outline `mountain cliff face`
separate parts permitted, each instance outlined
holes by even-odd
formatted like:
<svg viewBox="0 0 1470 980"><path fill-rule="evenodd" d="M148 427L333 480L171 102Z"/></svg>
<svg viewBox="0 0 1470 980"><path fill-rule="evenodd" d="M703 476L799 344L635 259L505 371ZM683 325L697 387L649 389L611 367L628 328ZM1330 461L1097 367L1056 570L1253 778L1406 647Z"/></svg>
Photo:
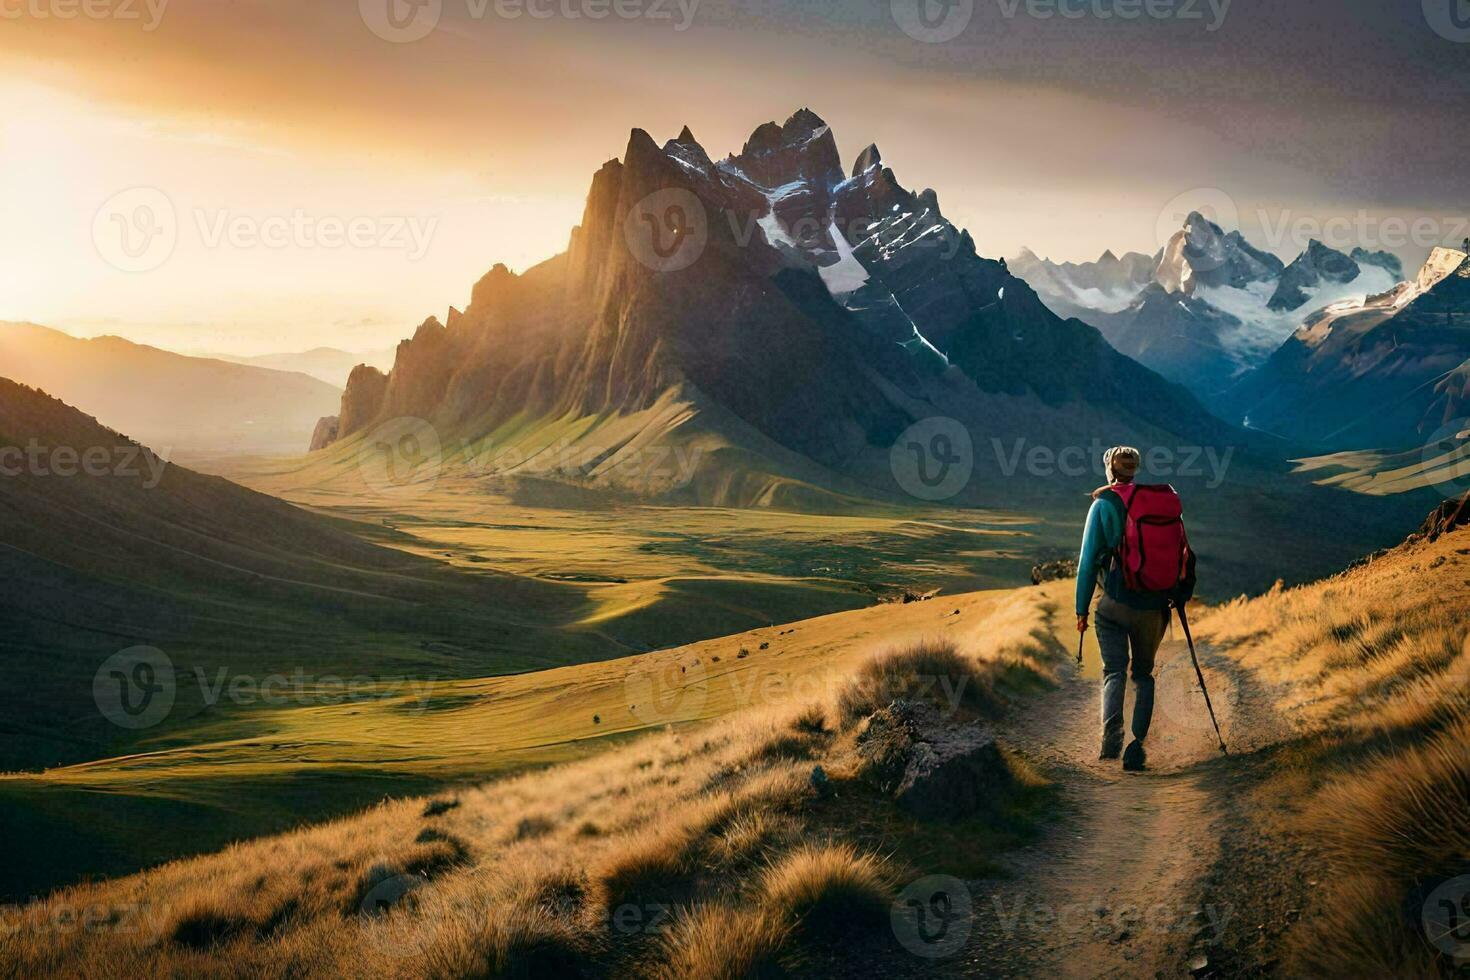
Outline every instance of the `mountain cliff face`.
<svg viewBox="0 0 1470 980"><path fill-rule="evenodd" d="M1470 256L1456 249L1437 248L1416 280L1362 302L1345 302L1331 306L1310 318L1262 368L1245 378L1223 401L1252 427L1333 450L1360 448L1401 448L1415 445L1470 412L1467 385L1470 380Z"/></svg>
<svg viewBox="0 0 1470 980"><path fill-rule="evenodd" d="M466 310L426 321L400 348L387 377L365 366L355 369L343 398L337 439L345 441L379 421L413 415L471 440L527 420L607 420L654 412L667 424L670 399L686 406L680 431L718 430L727 442L775 459L778 470L795 456L884 492L884 475L874 464L908 425L932 415L954 417L977 431L1053 432L1064 417L1078 435L1108 420L1128 432L1151 429L1224 444L1239 434L1215 420L1183 392L1111 349L1092 327L1057 317L1001 262L978 256L972 238L944 218L933 190L908 191L870 145L844 174L831 129L814 113L801 109L783 124L763 123L736 154L715 163L687 128L661 147L642 130L634 130L622 159L607 162L591 181L584 213L566 252L518 275L498 265L476 284ZM996 398L1010 407L997 422ZM623 433L623 445L647 437Z"/></svg>
<svg viewBox="0 0 1470 980"><path fill-rule="evenodd" d="M1403 275L1398 259L1387 253L1355 249L1350 257L1315 240L1288 266L1275 256L1254 247L1237 231L1227 232L1196 211L1152 260L1150 270L1132 287L1105 291L1084 285L1099 280L1117 283L1108 252L1098 263L1058 265L1037 259L1027 250L1016 262L1017 273L1034 285L1050 308L1097 326L1117 349L1192 390L1211 408L1224 413L1219 397L1246 373L1264 363L1313 311L1347 299L1362 299L1391 289Z"/></svg>

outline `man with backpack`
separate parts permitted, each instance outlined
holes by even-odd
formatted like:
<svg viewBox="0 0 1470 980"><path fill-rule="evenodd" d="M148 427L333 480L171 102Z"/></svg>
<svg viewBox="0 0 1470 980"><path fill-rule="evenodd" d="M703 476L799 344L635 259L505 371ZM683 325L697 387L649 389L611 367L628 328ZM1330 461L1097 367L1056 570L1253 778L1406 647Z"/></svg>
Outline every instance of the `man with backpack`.
<svg viewBox="0 0 1470 980"><path fill-rule="evenodd" d="M1150 728L1154 696L1154 659L1169 624L1170 609L1187 601L1194 591L1194 563L1182 520L1182 502L1172 487L1165 485L1137 485L1134 481L1142 460L1139 451L1129 447L1116 447L1105 452L1103 461L1109 485L1094 492L1080 553L1076 592L1077 629L1081 635L1089 629L1089 609L1100 577L1104 593L1097 607L1097 635L1103 663L1101 760L1114 760L1122 753L1124 770L1141 771L1146 759L1143 743ZM1123 717L1126 671L1135 685L1135 701L1131 724L1132 740L1123 751Z"/></svg>

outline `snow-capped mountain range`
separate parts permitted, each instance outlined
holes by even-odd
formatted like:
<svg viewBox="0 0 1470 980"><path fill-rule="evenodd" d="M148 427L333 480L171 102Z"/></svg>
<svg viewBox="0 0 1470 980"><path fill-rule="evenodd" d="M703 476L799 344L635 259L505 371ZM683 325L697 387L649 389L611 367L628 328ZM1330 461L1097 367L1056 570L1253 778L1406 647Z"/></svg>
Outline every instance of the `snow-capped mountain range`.
<svg viewBox="0 0 1470 980"><path fill-rule="evenodd" d="M1116 348L1196 392L1207 403L1269 358L1315 310L1344 301L1361 301L1394 288L1404 277L1399 260L1389 253L1354 249L1350 256L1314 240L1290 265L1268 252L1256 248L1238 231L1228 232L1196 211L1153 258L1132 252L1119 259L1108 251L1094 264L1055 264L1026 249L1010 263L1014 273L1029 282L1058 315L1074 316L1098 327Z"/></svg>
<svg viewBox="0 0 1470 980"><path fill-rule="evenodd" d="M1216 400L1223 413L1259 430L1329 450L1409 447L1446 439L1460 443L1470 441L1466 417L1470 412L1470 254L1460 249L1436 248L1416 278L1370 298L1339 301L1315 312L1267 361Z"/></svg>

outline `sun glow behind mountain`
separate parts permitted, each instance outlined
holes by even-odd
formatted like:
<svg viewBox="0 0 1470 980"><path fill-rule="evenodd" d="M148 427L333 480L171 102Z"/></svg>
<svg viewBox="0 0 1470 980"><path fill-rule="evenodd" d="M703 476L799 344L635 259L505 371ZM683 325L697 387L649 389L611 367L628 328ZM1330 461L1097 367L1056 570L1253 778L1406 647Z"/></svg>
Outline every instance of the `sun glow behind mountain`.
<svg viewBox="0 0 1470 980"><path fill-rule="evenodd" d="M417 43L393 44L373 35L356 9L264 1L239 5L163 4L158 22L40 16L29 2L0 30L4 239L0 241L0 317L48 323L82 335L111 332L180 349L257 353L325 344L365 350L395 340L425 316L466 300L462 288L497 261L520 270L563 249L586 195L585 176L625 144L630 119L663 141L688 123L715 155L739 149L747 120L778 117L805 101L843 132L866 134L902 172L920 172L984 255L1013 255L1025 244L1058 258L1091 259L1108 247L1156 251L1161 211L1181 192L1204 185L1225 188L1240 205L1242 230L1259 240L1254 214L1330 217L1383 206L1407 218L1454 203L1434 189L1453 168L1433 116L1450 108L1415 98L1453 52L1427 46L1402 86L1412 102L1360 112L1362 100L1391 100L1366 66L1389 49L1382 38L1425 41L1422 21L1363 13L1360 24L1324 13L1239 1L1216 32L1191 23L1129 24L1009 16L979 4L969 30L950 44L923 44L899 30L886 2L815 14L798 5L702 1L684 31L675 20L467 16L467 5L446 3L437 31ZM178 243L165 265L122 273L97 254L91 223L112 196L136 187L160 189L179 213ZM221 221L291 220L300 209L309 223L414 217L429 235L367 246L210 244ZM1330 18L1336 59L1303 67L1293 44ZM1304 76L1300 98L1280 99L1280 76L1261 66L1283 59ZM1411 139L1416 154L1386 183L1384 159ZM1064 54L1037 74L1036 45ZM1305 242L1263 242L1289 259Z"/></svg>

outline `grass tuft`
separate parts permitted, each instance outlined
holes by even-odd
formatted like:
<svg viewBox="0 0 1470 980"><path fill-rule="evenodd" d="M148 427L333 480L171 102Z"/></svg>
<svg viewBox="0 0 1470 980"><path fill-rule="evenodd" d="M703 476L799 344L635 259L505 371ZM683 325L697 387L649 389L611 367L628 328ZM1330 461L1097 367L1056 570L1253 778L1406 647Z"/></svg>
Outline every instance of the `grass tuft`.
<svg viewBox="0 0 1470 980"><path fill-rule="evenodd" d="M990 677L982 672L978 662L959 653L953 643L946 640L926 640L912 646L875 657L862 667L838 696L836 710L841 723L845 727L900 698L926 700L943 709L963 706L979 712L992 702Z"/></svg>
<svg viewBox="0 0 1470 980"><path fill-rule="evenodd" d="M850 843L806 844L797 848L766 869L760 880L763 908L811 938L832 938L848 933L882 927L887 920L892 899L895 877L887 862L874 854L861 852Z"/></svg>
<svg viewBox="0 0 1470 980"><path fill-rule="evenodd" d="M712 903L698 906L680 918L663 940L663 962L655 975L660 980L781 980L791 975L779 964L779 957L790 933L789 927L772 917L759 911Z"/></svg>

